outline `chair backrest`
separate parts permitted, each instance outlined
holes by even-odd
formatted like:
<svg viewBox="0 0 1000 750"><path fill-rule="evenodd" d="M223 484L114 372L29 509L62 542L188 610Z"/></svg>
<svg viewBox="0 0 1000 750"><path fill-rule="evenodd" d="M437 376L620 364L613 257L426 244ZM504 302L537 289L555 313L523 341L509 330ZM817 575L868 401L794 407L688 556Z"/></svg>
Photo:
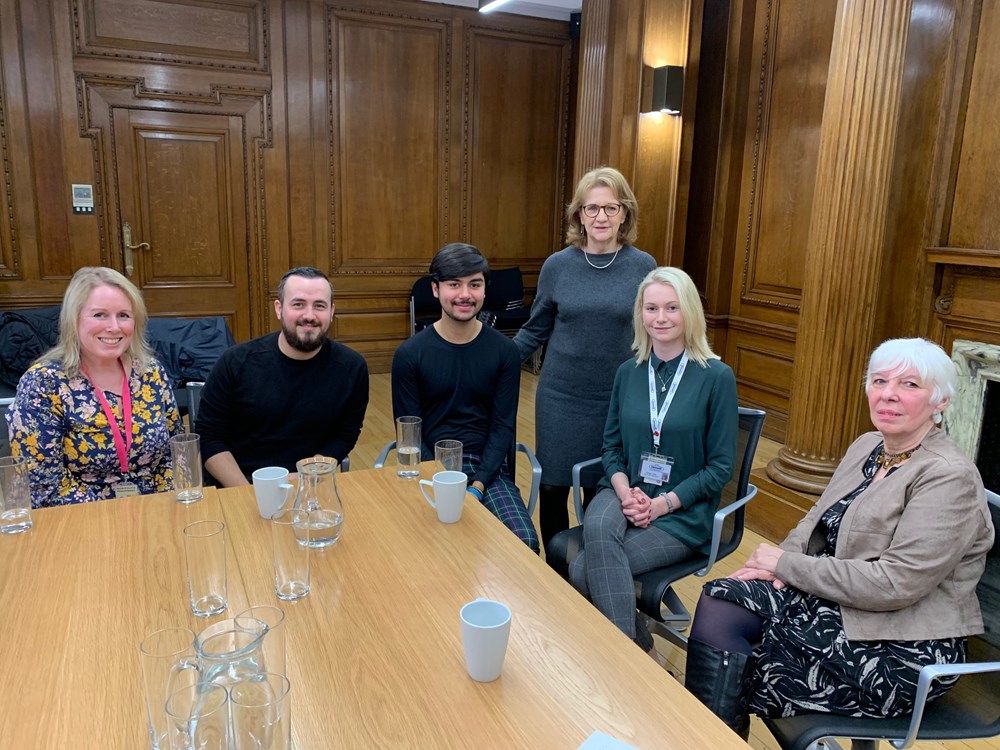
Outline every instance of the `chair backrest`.
<svg viewBox="0 0 1000 750"><path fill-rule="evenodd" d="M410 325L410 336L414 335L435 320L440 316L440 305L433 293L430 276L424 276L417 279L412 286L409 303Z"/></svg>
<svg viewBox="0 0 1000 750"><path fill-rule="evenodd" d="M415 281L411 290L411 295L414 301L415 312L419 315L424 314L429 312L436 313L440 311L439 303L433 293L430 276L422 276Z"/></svg>
<svg viewBox="0 0 1000 750"><path fill-rule="evenodd" d="M196 432L196 422L203 390L205 383L201 381L194 381L187 383L186 388L188 395L188 422L189 432Z"/></svg>
<svg viewBox="0 0 1000 750"><path fill-rule="evenodd" d="M522 274L519 266L515 268L491 270L489 276L484 304L484 310L509 310L524 307L524 291Z"/></svg>
<svg viewBox="0 0 1000 750"><path fill-rule="evenodd" d="M1000 494L987 490L987 498L996 536L993 546L987 556L985 569L977 588L977 594L979 599L985 626L985 633L980 637L1000 653ZM993 659L999 658L994 654Z"/></svg>
<svg viewBox="0 0 1000 750"><path fill-rule="evenodd" d="M739 426L736 453L738 464L732 478L723 489L720 506L724 506L745 496L748 491L750 476L757 447L762 431L766 413L761 410L739 407ZM728 518L724 527L719 557L723 556L722 551L737 547L742 539L745 523L745 506L738 509Z"/></svg>

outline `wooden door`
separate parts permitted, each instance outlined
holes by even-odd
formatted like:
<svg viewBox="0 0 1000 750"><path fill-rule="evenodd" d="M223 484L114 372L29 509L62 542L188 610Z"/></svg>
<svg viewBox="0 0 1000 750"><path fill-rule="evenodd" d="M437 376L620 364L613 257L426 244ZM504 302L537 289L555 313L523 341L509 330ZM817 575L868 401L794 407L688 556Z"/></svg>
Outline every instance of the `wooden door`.
<svg viewBox="0 0 1000 750"><path fill-rule="evenodd" d="M117 241L110 244L121 249L121 268L129 272L124 224L130 225L131 238L131 278L141 290L151 315L189 317L216 315L225 317L238 341L251 337L246 174L243 119L236 115L188 113L131 108L116 109L113 116L114 186L118 204Z"/></svg>

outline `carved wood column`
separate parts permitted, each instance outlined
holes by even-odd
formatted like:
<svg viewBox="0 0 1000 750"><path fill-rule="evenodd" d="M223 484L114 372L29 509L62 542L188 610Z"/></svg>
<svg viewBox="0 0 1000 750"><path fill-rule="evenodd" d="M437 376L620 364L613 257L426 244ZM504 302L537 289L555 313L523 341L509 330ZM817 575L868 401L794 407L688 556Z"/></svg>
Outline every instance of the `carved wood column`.
<svg viewBox="0 0 1000 750"><path fill-rule="evenodd" d="M839 0L823 116L814 199L806 252L806 268L794 362L792 395L785 445L766 469L770 478L781 485L809 493L821 492L847 447L860 431L863 371L877 335L873 329L883 257L885 228L904 63L904 57L912 0Z"/></svg>
<svg viewBox="0 0 1000 750"><path fill-rule="evenodd" d="M604 104L606 93L605 80L609 64L609 33L612 0L588 0L583 7L581 22L580 53L575 151L573 161L573 179L574 185L586 171L601 163Z"/></svg>
<svg viewBox="0 0 1000 750"><path fill-rule="evenodd" d="M583 5L581 24L580 53L573 175L574 184L587 171L601 165L615 166L631 179L635 161L642 47L642 20L646 0L587 0Z"/></svg>

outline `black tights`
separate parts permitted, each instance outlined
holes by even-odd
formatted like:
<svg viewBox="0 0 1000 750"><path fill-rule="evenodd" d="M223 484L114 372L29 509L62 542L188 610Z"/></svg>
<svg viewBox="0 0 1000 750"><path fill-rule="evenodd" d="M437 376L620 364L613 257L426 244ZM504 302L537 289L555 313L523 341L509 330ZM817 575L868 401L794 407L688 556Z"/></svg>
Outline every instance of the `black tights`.
<svg viewBox="0 0 1000 750"><path fill-rule="evenodd" d="M690 634L690 638L723 651L737 652L750 656L755 645L759 644L762 638L764 618L737 604L721 599L717 599L702 593L698 602L696 611Z"/></svg>
<svg viewBox="0 0 1000 750"><path fill-rule="evenodd" d="M547 547L550 540L559 532L569 528L569 517L567 511L568 494L571 487L541 484L539 495L539 511L540 531L543 547ZM597 487L583 488L584 511L597 492Z"/></svg>

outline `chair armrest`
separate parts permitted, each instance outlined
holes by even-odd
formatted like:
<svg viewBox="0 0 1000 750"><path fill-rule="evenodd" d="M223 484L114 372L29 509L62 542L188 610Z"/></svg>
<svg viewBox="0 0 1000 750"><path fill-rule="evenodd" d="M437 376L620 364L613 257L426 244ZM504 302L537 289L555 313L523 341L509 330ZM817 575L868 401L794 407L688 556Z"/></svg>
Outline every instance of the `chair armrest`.
<svg viewBox="0 0 1000 750"><path fill-rule="evenodd" d="M396 445L396 441L394 440L389 442L382 448L375 461L374 468L382 468L391 450L395 449Z"/></svg>
<svg viewBox="0 0 1000 750"><path fill-rule="evenodd" d="M707 575L717 560L721 539L723 525L727 517L753 499L757 493L757 489L753 484L749 484L747 494L743 497L718 510L714 515L710 550L706 564L701 570L696 571L695 575L703 577Z"/></svg>
<svg viewBox="0 0 1000 750"><path fill-rule="evenodd" d="M888 740L892 746L900 750L905 750L913 745L917 737L925 709L930 688L934 681L945 676L976 674L991 672L1000 672L1000 662L977 662L973 663L934 665L925 666L920 670L914 706L910 724L907 734L902 741Z"/></svg>
<svg viewBox="0 0 1000 750"><path fill-rule="evenodd" d="M582 498L581 477L582 470L587 467L601 462L602 458L598 457L575 464L572 468L573 492L574 503L578 524L582 524L584 515Z"/></svg>
<svg viewBox="0 0 1000 750"><path fill-rule="evenodd" d="M532 475L531 484L527 506L527 510L529 517L533 516L537 501L541 482L542 472L542 468L535 455L531 449L525 444L518 442L516 445L516 450L525 453L531 467Z"/></svg>

